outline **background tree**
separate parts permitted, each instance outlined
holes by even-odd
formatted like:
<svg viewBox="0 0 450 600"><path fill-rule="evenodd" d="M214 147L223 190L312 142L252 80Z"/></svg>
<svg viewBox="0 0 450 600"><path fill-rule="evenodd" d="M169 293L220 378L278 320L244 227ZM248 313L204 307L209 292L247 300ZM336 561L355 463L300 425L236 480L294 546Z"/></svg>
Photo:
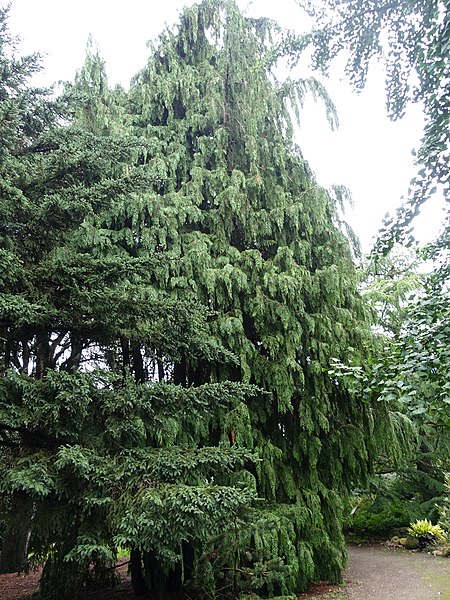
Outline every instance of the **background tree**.
<svg viewBox="0 0 450 600"><path fill-rule="evenodd" d="M308 40L314 45L314 65L326 73L333 58L342 52L348 55L346 73L357 90L364 86L371 60L376 58L383 62L386 72L387 110L392 119L402 118L408 103L420 103L424 106L425 128L417 159L418 174L411 182L406 203L397 210L397 215L386 220L375 249L376 254L388 252L396 241L411 242L410 224L424 202L439 188L449 202L449 171L448 162L449 138L448 73L449 53L449 5L441 0L409 1L405 0L368 2L357 0L327 0L320 2L300 2L316 18L316 28ZM435 241L426 247L423 257L433 262L433 270L424 280L424 285L417 297L406 304L401 326L396 333L389 360L379 360L385 366L375 378L377 391L381 399L400 401L403 411L423 428L441 441L448 440L449 416L448 391L449 387L447 346L450 332L448 323L450 222L447 208L441 230Z"/></svg>
<svg viewBox="0 0 450 600"><path fill-rule="evenodd" d="M377 333L370 358L364 365L335 363L330 375L347 380L355 395L367 402L383 402L397 416L397 435L403 438L401 444L402 451L399 456L382 446L378 448L374 477L366 491L369 495L363 496L363 500L349 521L349 527L359 535L389 535L396 529L418 519L437 519L436 503L441 501L444 490L444 474L450 467L449 458L450 442L446 393L448 387L446 345L448 317L446 313L447 303L441 305L430 289L430 275L417 274L421 252L397 247L387 256L373 255L365 268L364 295L374 309L374 324Z"/></svg>
<svg viewBox="0 0 450 600"><path fill-rule="evenodd" d="M385 255L368 256L362 263L360 274L363 294L373 311L374 323L380 332L392 338L398 335L403 327L408 310L408 303L419 292L423 289L424 274L420 274L420 269L423 265L420 258L420 252L418 248L407 248L397 245L392 250L391 254Z"/></svg>
<svg viewBox="0 0 450 600"><path fill-rule="evenodd" d="M360 0L306 0L299 3L315 17L316 27L310 38L315 48L314 61L316 68L326 72L332 59L342 52L348 56L346 72L356 89L361 89L365 84L370 62L374 58L383 62L386 72L386 93L388 114L394 119L402 118L408 103L419 103L424 107L425 127L422 142L417 154L418 173L411 183L406 203L397 210L397 214L386 221L384 229L380 233L379 249L391 248L394 241L408 240L411 232L409 225L421 206L436 190L437 184L443 191L445 198L449 199L449 163L448 159L449 137L449 84L447 75L449 58L450 15L448 3L441 0L376 0L367 2ZM449 248L448 210L440 243Z"/></svg>

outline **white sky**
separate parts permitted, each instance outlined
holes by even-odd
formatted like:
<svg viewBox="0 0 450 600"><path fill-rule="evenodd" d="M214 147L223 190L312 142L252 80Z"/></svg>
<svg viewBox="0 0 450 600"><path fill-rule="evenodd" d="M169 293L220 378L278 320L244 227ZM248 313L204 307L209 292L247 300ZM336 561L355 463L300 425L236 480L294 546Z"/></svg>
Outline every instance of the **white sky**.
<svg viewBox="0 0 450 600"><path fill-rule="evenodd" d="M360 95L354 94L346 83L335 73L326 85L338 109L341 126L337 132L330 131L323 112L311 102L306 103L302 126L298 134L298 143L322 185L328 186L334 183L346 185L352 192L355 209L348 212L348 219L362 241L363 250L367 252L386 212L395 210L414 173L411 150L419 145L423 123L419 107L412 107L401 122L391 123L385 115L383 74L376 64L370 73L367 86ZM105 61L110 82L127 86L130 79L145 63L148 55L147 41L156 37L165 25L174 23L181 8L193 0L166 0L162 3L151 0L76 0L12 0L10 25L12 32L22 37L21 49L24 53L38 51L45 55L43 63L45 71L40 80L47 85L59 80L72 80L76 69L82 67L88 35L92 34ZM238 3L253 16L267 16L276 20L283 26L301 31L305 29L305 17L293 0L242 0ZM428 241L435 234L442 219L441 199L436 198L434 205L427 205L415 228L421 240Z"/></svg>

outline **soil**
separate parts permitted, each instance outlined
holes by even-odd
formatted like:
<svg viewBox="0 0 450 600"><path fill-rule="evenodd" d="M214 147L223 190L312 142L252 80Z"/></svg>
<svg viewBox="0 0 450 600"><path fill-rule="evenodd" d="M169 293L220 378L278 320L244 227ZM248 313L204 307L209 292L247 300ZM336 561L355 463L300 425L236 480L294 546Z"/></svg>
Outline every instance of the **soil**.
<svg viewBox="0 0 450 600"><path fill-rule="evenodd" d="M0 574L0 600L16 600L28 596L36 590L40 576L40 570L26 574Z"/></svg>
<svg viewBox="0 0 450 600"><path fill-rule="evenodd" d="M321 581L314 584L309 588L307 592L299 594L298 599L307 598L305 599L313 600L318 598L322 598L322 600L332 600L343 599L348 600L348 597L343 586L331 585L323 581Z"/></svg>
<svg viewBox="0 0 450 600"><path fill-rule="evenodd" d="M345 574L345 586L331 586L324 582L319 582L311 587L306 594L300 594L298 598L330 600L403 600L408 597L417 600L450 600L450 559L432 556L424 552L411 552L377 545L349 546L349 566ZM31 596L36 590L41 571L37 570L25 575L8 574L0 576L0 600L20 600ZM115 589L83 594L79 600L131 600L133 596L125 565L118 570L123 582ZM172 598L169 600L181 600L181 598Z"/></svg>

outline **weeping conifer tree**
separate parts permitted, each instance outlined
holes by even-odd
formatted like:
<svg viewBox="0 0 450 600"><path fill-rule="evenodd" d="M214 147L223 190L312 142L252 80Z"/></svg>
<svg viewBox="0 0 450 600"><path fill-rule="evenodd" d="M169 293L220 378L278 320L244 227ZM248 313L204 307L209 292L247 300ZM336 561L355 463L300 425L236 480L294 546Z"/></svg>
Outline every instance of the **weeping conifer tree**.
<svg viewBox="0 0 450 600"><path fill-rule="evenodd" d="M312 80L278 82L272 72L284 45L281 33L272 21L244 18L233 1L207 0L183 12L177 29L165 31L154 46L146 67L135 77L128 96L133 130L148 140L149 153L141 155L137 164L160 176L143 200L128 204L117 218L130 225L129 242L139 254L169 252L177 258L152 280L154 285L176 299L191 295L217 315L212 328L225 347L239 357L239 365L207 364L200 360L178 362L173 366L176 382L189 386L230 379L255 385L265 391L231 413L226 424L229 445L255 450L259 459L251 474L261 501L246 521L196 552L196 577L204 587L236 593L251 590L263 596L288 595L303 590L313 579L340 581L345 559L342 519L343 503L351 487L364 482L372 460L372 416L367 406L353 400L344 387L326 375L331 357L361 358L368 333L364 308L358 293L349 242L342 232L335 200L317 184L293 138L292 107L295 113L308 89L316 94L320 87ZM210 441L217 441L220 433L210 430Z"/></svg>

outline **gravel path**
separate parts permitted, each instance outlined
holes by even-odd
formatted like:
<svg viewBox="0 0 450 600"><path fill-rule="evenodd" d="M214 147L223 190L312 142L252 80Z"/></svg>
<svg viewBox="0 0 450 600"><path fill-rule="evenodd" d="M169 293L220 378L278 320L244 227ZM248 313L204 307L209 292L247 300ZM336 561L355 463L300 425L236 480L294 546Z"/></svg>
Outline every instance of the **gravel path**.
<svg viewBox="0 0 450 600"><path fill-rule="evenodd" d="M345 574L346 588L349 600L437 600L450 600L450 559L432 556L424 553L414 553L401 550L394 550L379 546L348 546L349 566Z"/></svg>

